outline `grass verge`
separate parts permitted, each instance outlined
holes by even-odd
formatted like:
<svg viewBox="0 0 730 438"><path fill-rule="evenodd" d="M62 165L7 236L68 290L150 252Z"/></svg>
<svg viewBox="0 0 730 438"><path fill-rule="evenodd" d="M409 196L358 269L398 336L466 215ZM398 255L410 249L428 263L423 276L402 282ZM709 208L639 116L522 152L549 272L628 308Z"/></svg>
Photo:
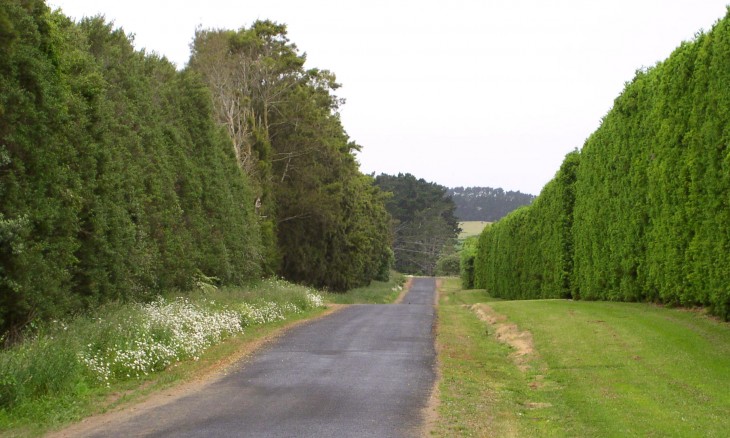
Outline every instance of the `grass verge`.
<svg viewBox="0 0 730 438"><path fill-rule="evenodd" d="M697 313L642 304L570 301L562 300L502 301L492 300L482 291L459 291L458 280L449 279L444 282L440 302L437 340L441 370L439 420L432 434L438 436L471 436L564 437L688 436L723 437L730 428L730 419L727 414L730 403L730 326ZM508 331L530 335L530 353L523 353L503 341L512 339ZM485 301L489 307L474 304ZM477 313L490 322L480 320Z"/></svg>
<svg viewBox="0 0 730 438"><path fill-rule="evenodd" d="M472 303L490 299L481 291L459 291L458 279L445 279L442 285L438 313L437 348L441 377L439 385L440 402L438 419L431 432L433 436L492 436L499 437L522 436L518 416L520 409L520 400L524 399L529 389L527 378L523 376L509 358L510 348L489 337L487 328L467 306Z"/></svg>
<svg viewBox="0 0 730 438"><path fill-rule="evenodd" d="M246 288L215 289L189 294L185 299L164 297L147 304L110 304L98 310L94 315L81 317L67 323L55 322L45 327L23 344L0 352L0 436L36 436L91 415L101 413L138 399L150 393L207 372L250 343L293 321L315 316L325 310L321 295L307 288L276 280L268 280Z"/></svg>
<svg viewBox="0 0 730 438"><path fill-rule="evenodd" d="M389 280L384 282L378 281L373 281L369 286L358 288L342 293L324 293L325 301L335 304L387 304L392 303L396 300L403 289L406 277L402 274L392 271Z"/></svg>

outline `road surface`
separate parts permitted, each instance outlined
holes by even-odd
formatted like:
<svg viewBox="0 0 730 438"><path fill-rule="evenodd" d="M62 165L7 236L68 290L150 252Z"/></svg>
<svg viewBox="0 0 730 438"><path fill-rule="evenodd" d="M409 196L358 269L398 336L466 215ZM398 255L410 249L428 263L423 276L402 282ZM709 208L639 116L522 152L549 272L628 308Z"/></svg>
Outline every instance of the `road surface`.
<svg viewBox="0 0 730 438"><path fill-rule="evenodd" d="M414 279L411 288L401 304L383 305L355 305L292 330L248 361L235 365L223 376L191 394L158 407L145 410L119 424L105 424L85 435L95 437L343 437L412 437L421 436L425 410L435 379L435 356L433 335L435 282L433 278Z"/></svg>

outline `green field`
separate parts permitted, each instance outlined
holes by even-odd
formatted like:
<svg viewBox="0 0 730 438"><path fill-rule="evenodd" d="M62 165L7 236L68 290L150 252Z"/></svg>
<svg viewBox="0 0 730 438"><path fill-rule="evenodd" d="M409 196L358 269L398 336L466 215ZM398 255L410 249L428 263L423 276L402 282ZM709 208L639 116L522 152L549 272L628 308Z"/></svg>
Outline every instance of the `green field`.
<svg viewBox="0 0 730 438"><path fill-rule="evenodd" d="M440 366L442 371L440 419L434 432L435 436L564 436L577 437L678 436L726 437L730 426L730 326L695 312L670 309L644 304L556 300L500 301L492 299L483 291L459 291L457 280L447 280L440 300L438 337ZM518 357L515 348L501 341L511 337L505 329L511 323L513 331L531 338L530 352ZM487 308L477 302L485 302L495 314L505 319L491 324L478 319L475 310L486 312Z"/></svg>
<svg viewBox="0 0 730 438"><path fill-rule="evenodd" d="M487 225L491 224L491 222L479 221L466 221L464 222L459 222L459 226L462 230L459 236L459 239L463 239L468 237L473 236L479 235L482 231Z"/></svg>

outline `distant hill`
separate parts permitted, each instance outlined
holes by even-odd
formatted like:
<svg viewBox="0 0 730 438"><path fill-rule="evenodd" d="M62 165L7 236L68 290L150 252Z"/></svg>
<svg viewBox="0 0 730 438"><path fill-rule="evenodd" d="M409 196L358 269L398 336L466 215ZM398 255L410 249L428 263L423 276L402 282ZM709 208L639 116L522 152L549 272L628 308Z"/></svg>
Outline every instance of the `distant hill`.
<svg viewBox="0 0 730 438"><path fill-rule="evenodd" d="M456 207L455 215L461 221L480 221L493 222L498 220L519 207L530 204L535 199L534 195L511 191L505 192L502 188L479 187L458 187L448 189Z"/></svg>

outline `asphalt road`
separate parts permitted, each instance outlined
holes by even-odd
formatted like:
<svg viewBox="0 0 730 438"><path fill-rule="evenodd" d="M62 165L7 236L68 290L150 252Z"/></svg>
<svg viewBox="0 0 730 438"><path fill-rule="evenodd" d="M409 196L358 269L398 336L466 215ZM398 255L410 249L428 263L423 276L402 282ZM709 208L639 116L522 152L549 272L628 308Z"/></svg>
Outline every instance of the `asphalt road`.
<svg viewBox="0 0 730 438"><path fill-rule="evenodd" d="M407 437L420 435L424 419L422 413L427 403L435 378L435 357L433 333L435 281L429 279L415 279L402 304L386 305L355 305L296 328L246 362L235 366L224 376L194 393L170 403L145 411L121 424L109 424L87 436L104 437L150 436L155 437Z"/></svg>

